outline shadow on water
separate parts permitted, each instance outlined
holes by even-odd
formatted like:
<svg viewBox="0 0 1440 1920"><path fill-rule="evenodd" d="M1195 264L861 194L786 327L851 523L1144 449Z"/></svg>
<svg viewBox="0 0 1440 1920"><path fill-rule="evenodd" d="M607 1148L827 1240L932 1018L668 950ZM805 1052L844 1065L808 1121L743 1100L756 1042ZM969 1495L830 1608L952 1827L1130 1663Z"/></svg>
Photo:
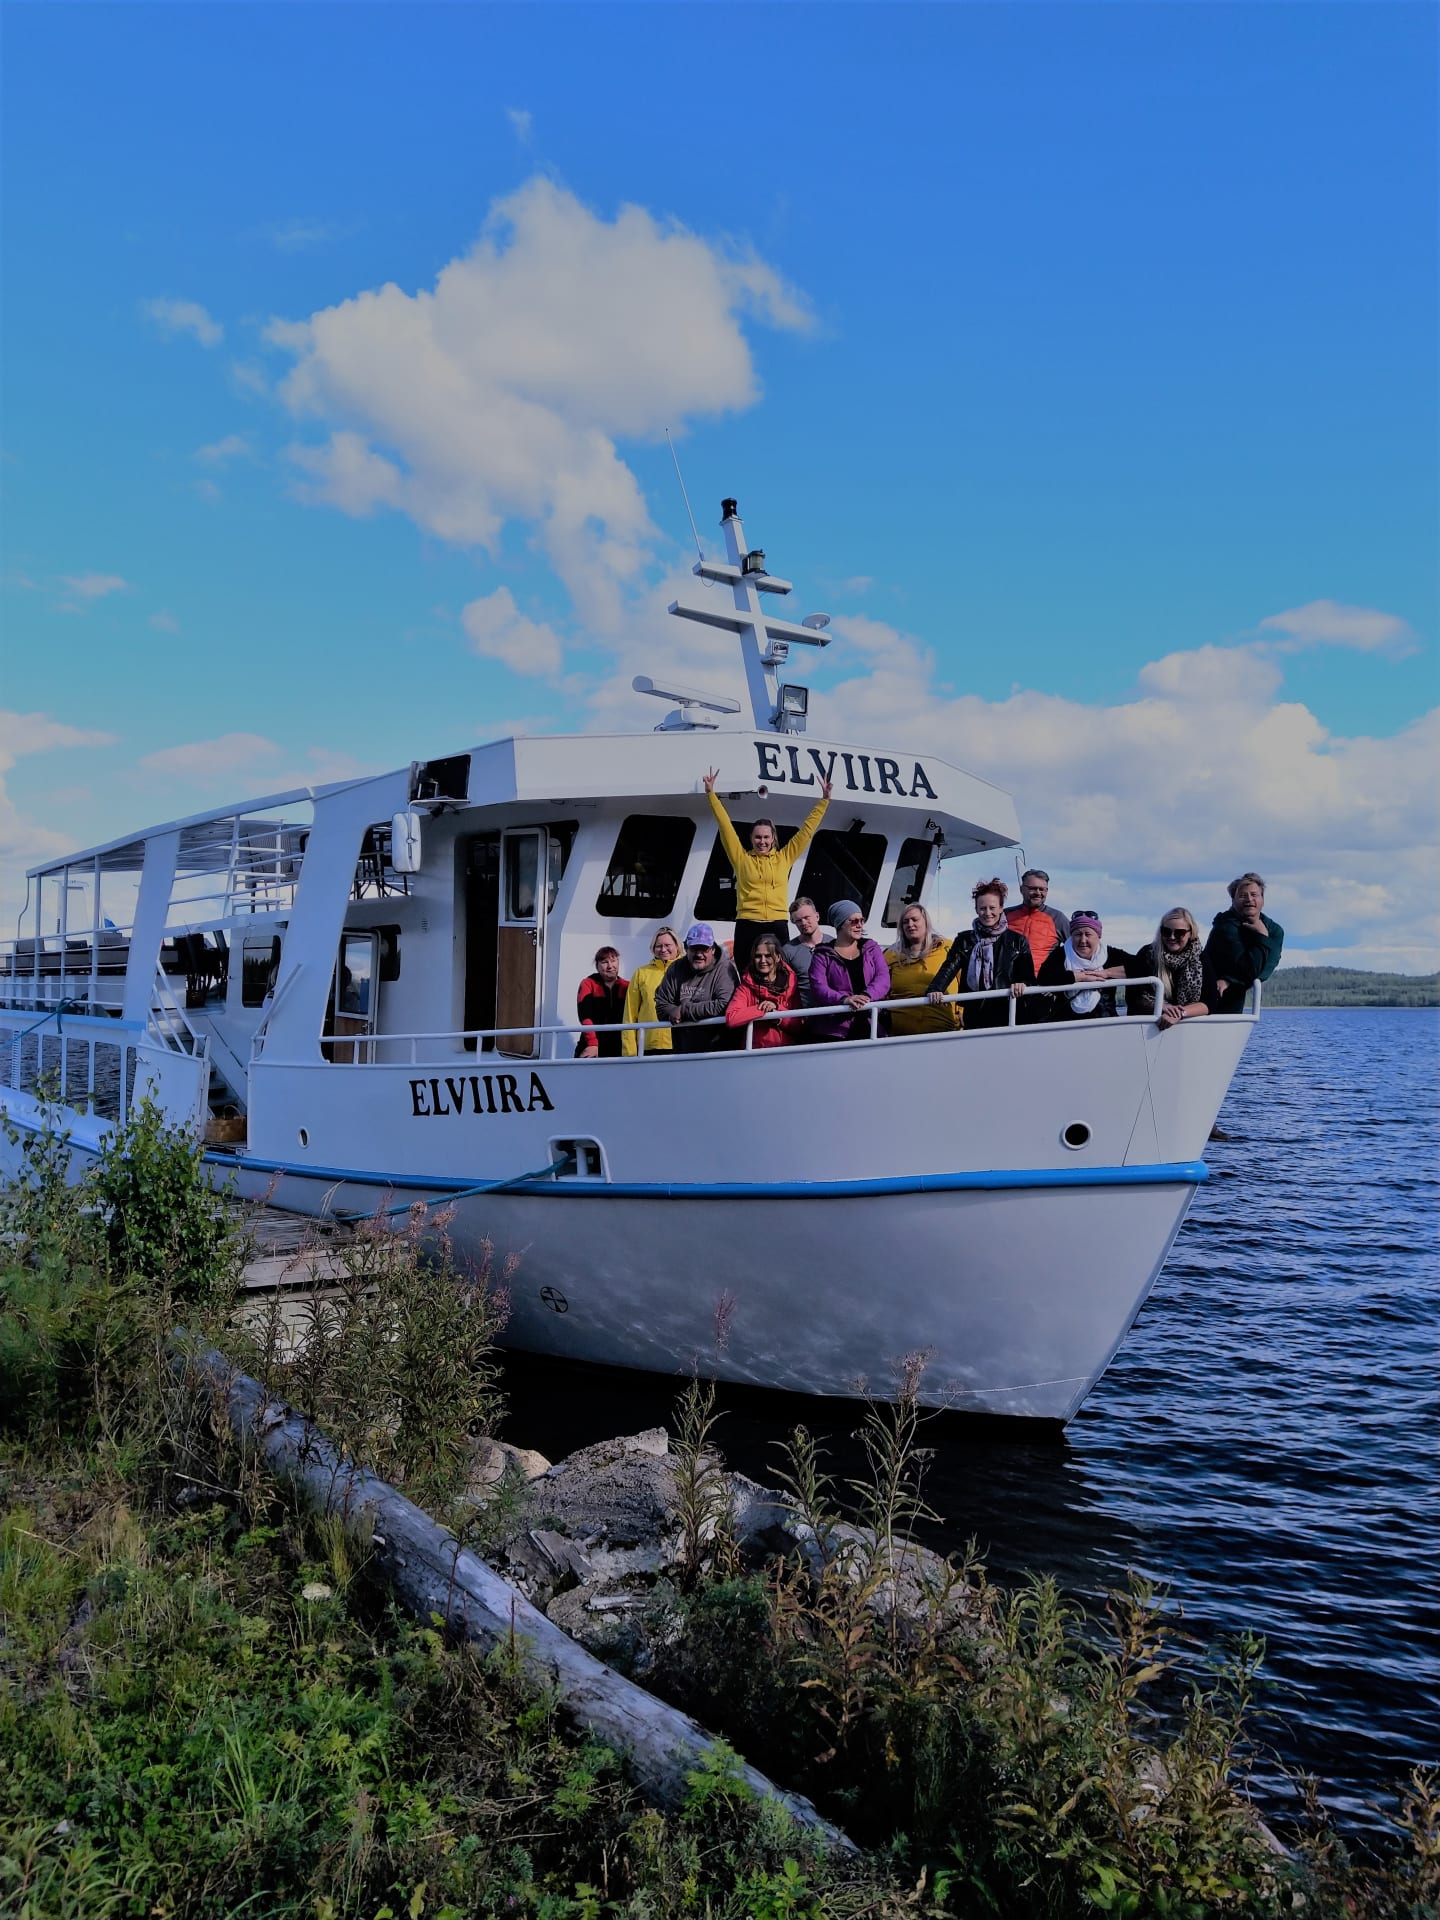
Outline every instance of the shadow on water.
<svg viewBox="0 0 1440 1920"><path fill-rule="evenodd" d="M922 1491L938 1518L918 1531L926 1544L943 1553L962 1547L972 1536L992 1577L1017 1580L1036 1568L1036 1531L1046 1540L1043 1570L1077 1592L1107 1586L1134 1558L1138 1536L1129 1522L1106 1511L1103 1489L1090 1485L1084 1465L1058 1424L937 1411L923 1419L919 1442L927 1452ZM686 1379L613 1369L516 1353L505 1354L506 1436L556 1459L601 1440L662 1425L674 1432L676 1407ZM776 1484L785 1464L783 1446L796 1427L804 1425L824 1449L822 1465L836 1482L838 1504L851 1506L845 1483L863 1476L866 1460L857 1435L868 1409L862 1400L813 1397L719 1383L716 1442L728 1466L767 1486Z"/></svg>

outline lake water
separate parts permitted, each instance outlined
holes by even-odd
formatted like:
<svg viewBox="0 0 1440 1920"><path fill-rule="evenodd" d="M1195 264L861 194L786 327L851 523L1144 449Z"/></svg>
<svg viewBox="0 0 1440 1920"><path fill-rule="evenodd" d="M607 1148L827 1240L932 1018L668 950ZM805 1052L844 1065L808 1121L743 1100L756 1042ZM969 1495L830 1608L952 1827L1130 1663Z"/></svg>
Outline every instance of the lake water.
<svg viewBox="0 0 1440 1920"><path fill-rule="evenodd" d="M1319 1775L1330 1811L1345 1824L1371 1822L1370 1807L1417 1764L1440 1764L1440 1399L1437 1201L1440 1197L1440 1020L1427 1011L1268 1011L1238 1071L1207 1156L1213 1171L1127 1344L1063 1438L1034 1439L940 1415L925 1436L936 1451L925 1489L943 1524L932 1544L957 1547L974 1534L995 1577L1051 1573L1075 1596L1091 1599L1136 1569L1167 1588L1188 1632L1219 1643L1252 1629L1266 1637L1269 1684L1261 1732L1282 1766ZM674 1383L517 1361L510 1368L508 1436L557 1457L581 1444L666 1421ZM730 1465L773 1479L774 1442L801 1420L824 1437L841 1472L853 1462L853 1406L729 1393L719 1439ZM1277 1766L1261 1764L1255 1784L1269 1806L1292 1804Z"/></svg>

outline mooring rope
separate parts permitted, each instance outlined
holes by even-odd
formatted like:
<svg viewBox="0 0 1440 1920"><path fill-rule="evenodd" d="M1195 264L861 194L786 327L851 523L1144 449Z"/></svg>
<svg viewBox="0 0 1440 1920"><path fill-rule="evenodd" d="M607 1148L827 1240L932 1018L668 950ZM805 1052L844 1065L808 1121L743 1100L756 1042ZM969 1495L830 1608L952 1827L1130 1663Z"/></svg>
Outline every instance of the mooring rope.
<svg viewBox="0 0 1440 1920"><path fill-rule="evenodd" d="M411 1201L367 1212L336 1212L332 1216L337 1222L354 1223L364 1220L389 1217L409 1212L418 1206L447 1205L452 1201L509 1188L556 1173L568 1163L565 1159L558 1159L540 1168L448 1193L439 1202Z"/></svg>

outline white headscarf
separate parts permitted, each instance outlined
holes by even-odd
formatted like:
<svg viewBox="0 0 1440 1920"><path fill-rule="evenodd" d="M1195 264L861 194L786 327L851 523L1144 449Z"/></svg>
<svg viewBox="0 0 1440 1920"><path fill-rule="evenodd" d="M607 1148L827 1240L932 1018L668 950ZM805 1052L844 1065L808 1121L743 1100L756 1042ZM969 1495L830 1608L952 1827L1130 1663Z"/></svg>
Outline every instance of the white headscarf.
<svg viewBox="0 0 1440 1920"><path fill-rule="evenodd" d="M1064 961L1067 969L1074 975L1081 971L1103 969L1109 964L1108 946L1102 937L1095 953L1090 959L1084 959L1076 953L1070 938L1066 939L1063 950ZM1090 1014L1099 1004L1101 988L1088 988L1083 991L1067 995L1073 1012L1078 1015Z"/></svg>

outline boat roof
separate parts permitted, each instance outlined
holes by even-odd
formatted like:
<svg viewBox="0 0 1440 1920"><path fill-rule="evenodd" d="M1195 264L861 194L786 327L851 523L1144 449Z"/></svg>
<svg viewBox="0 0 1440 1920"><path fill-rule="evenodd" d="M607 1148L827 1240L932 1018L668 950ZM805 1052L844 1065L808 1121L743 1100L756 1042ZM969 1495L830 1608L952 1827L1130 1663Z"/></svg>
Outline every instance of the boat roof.
<svg viewBox="0 0 1440 1920"><path fill-rule="evenodd" d="M380 807L388 816L397 781L412 794L418 770L464 767L465 791L416 804L482 808L531 801L552 805L575 801L691 800L703 792L703 775L712 764L720 770L716 788L727 802L752 797L768 810L807 810L819 796L819 777L826 772L834 779L835 799L871 813L922 812L958 853L1019 843L1019 827L1012 798L1005 790L928 752L886 752L867 745L813 740L805 735L700 728L635 734L510 735L435 759L356 778L281 791L156 824L27 869L31 879L97 860L104 872L139 871L147 838L179 831L179 871L209 871L246 846L273 851L277 835L305 823L283 817L288 809L321 804L330 796L371 785L392 790Z"/></svg>

